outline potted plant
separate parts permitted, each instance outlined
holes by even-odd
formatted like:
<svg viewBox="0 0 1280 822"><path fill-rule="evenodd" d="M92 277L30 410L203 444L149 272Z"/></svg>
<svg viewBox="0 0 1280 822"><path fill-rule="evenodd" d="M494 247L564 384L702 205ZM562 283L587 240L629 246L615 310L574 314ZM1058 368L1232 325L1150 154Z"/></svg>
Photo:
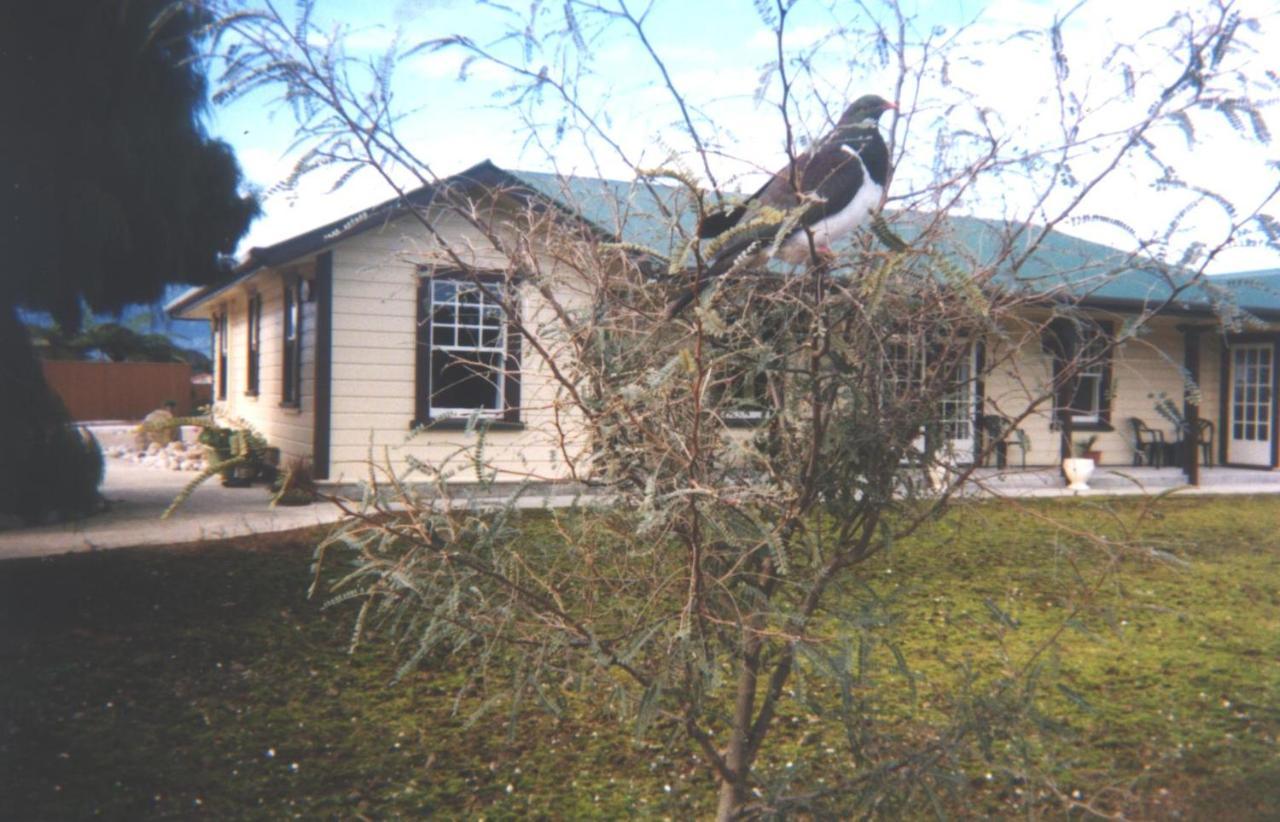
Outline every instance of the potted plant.
<svg viewBox="0 0 1280 822"><path fill-rule="evenodd" d="M247 487L258 474L257 462L244 433L231 428L210 426L203 429L199 436L199 440L206 448L208 464L222 474L222 484L226 487Z"/></svg>
<svg viewBox="0 0 1280 822"><path fill-rule="evenodd" d="M267 448L266 440L250 428L230 428L219 426L209 419L197 419L190 422L202 427L198 440L206 448L206 467L182 489L162 515L162 519L168 518L182 503L186 501L203 482L216 475L222 475L222 484L227 487L248 487L257 478L261 476L264 462L263 455Z"/></svg>
<svg viewBox="0 0 1280 822"><path fill-rule="evenodd" d="M1098 437L1097 433L1075 443L1076 455L1081 458L1090 459L1097 465L1101 465L1102 452L1095 447Z"/></svg>
<svg viewBox="0 0 1280 822"><path fill-rule="evenodd" d="M297 506L311 504L316 498L317 490L309 461L294 458L290 460L285 469L277 474L269 486L272 496L271 505Z"/></svg>
<svg viewBox="0 0 1280 822"><path fill-rule="evenodd" d="M1075 449L1078 456L1065 458L1061 466L1068 481L1068 489L1077 491L1089 490L1088 482L1096 466L1095 460L1086 455L1096 439L1096 435L1085 440L1075 443Z"/></svg>

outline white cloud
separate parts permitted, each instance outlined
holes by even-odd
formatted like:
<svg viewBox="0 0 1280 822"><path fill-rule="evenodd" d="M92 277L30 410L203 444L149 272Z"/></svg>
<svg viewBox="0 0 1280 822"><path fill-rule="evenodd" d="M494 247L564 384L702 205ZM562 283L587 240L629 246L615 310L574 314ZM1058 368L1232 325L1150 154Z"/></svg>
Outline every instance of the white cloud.
<svg viewBox="0 0 1280 822"><path fill-rule="evenodd" d="M933 141L931 121L977 124L976 109L989 107L999 133L1026 146L1050 145L1059 136L1053 63L1033 38L1009 38L1026 27L1043 31L1053 18L1054 6L1013 0L993 0L966 35L981 60L958 61L949 66L954 87L928 85L913 115L913 146L893 186L898 194L931 177L938 150ZM458 54L423 55L407 66L399 93L403 108L426 104L431 108L405 125L406 142L440 174L452 173L489 157L500 165L630 177L632 171L597 140L584 140L570 132L547 153L525 144L529 132L516 111L494 110L491 94L509 80L502 68L476 63L469 83L456 85ZM725 153L710 160L720 182L749 191L785 160L783 129L774 107L754 101L761 62L771 57L772 41L753 28L757 22L734 20L733 49L708 48L706 37L670 26L657 43L679 88L688 95L710 146ZM1175 5L1163 0L1158 3L1087 3L1074 14L1064 33L1071 59L1068 85L1091 112L1085 135L1121 131L1145 112L1123 98L1124 79L1118 61L1106 62L1116 42L1133 42L1134 51L1124 56L1138 71L1161 58L1160 36L1138 37L1171 16ZM582 86L592 102L611 92L611 132L638 163L663 163L669 150L678 151L685 165L702 173L690 141L671 126L682 117L659 84L660 77L635 44L608 44L597 63L606 74ZM1245 145L1229 128L1205 125L1206 147L1188 153L1178 132L1159 137L1160 147L1190 182L1223 186L1231 198L1251 207L1275 175L1265 174L1266 148ZM247 245L276 241L386 198L391 192L375 177L362 175L335 194L325 194L325 179L306 180L294 195L272 197L266 204L268 216L255 228ZM867 90L888 93L893 87L891 71L869 67L833 44L819 52L813 81L806 75L795 91L802 104L793 124L797 136L811 136L827 128L826 115L811 97L819 91L834 115L850 97ZM1188 199L1181 192L1152 190L1150 173L1128 168L1091 194L1083 209L1121 217L1142 234L1157 233ZM986 217L1011 212L1026 218L1034 183L1043 185L1048 173L1041 169L1034 181L1007 176L982 182L965 206ZM276 129L241 140L231 133L248 176L265 188L287 175L292 163L278 154L284 142ZM1209 207L1194 212L1179 240L1217 243L1227 223ZM1224 253L1216 268L1280 266L1280 255L1254 249ZM420 33L439 8L435 3L405 1L396 12ZM819 42L831 29L806 20L789 31L787 42L796 47ZM1123 247L1127 238L1115 230L1085 223L1066 227L1070 231ZM1082 180L1109 155L1080 152L1072 168ZM466 15L468 9L442 4L453 19L431 22L437 29ZM977 97L963 104L957 87L974 88ZM1150 89L1170 81L1160 74L1145 81ZM1249 9L1272 12L1264 3L1248 0ZM370 46L379 29L362 28ZM1208 181L1195 176L1205 170L1212 172Z"/></svg>

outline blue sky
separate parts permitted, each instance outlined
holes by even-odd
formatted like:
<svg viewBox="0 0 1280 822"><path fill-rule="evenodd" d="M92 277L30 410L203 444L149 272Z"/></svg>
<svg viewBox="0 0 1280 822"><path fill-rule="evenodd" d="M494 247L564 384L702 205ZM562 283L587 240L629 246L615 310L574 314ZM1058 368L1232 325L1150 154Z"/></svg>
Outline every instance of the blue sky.
<svg viewBox="0 0 1280 822"><path fill-rule="evenodd" d="M786 160L775 86L758 102L753 94L761 66L772 57L774 44L749 0L657 3L647 22L650 39L665 60L676 83L705 116L708 139L724 151L712 169L729 188L751 188L764 172ZM402 126L409 145L442 176L488 158L505 167L628 177L629 168L607 152L591 152L570 138L549 151L525 144L528 133L518 116L492 96L507 83L500 71L474 66L466 82L457 81L459 57L449 53L419 57L401 67L396 100L415 113ZM1033 141L1047 125L1045 69L1013 34L1023 29L1045 27L1069 5L998 0L990 3L921 3L916 31L954 31L961 23L973 23L968 35L975 41L968 79L1002 116L1002 126ZM596 81L585 88L587 98L608 112L619 140L633 156L660 163L671 148L690 161L690 148L668 125L677 117L655 86L661 79L636 43L609 36L597 42ZM317 21L326 32L343 27L350 54L379 54L397 34L406 42L464 32L483 44L495 41L504 27L500 10L462 0L387 0L372 2L321 0ZM1068 51L1080 55L1071 81L1080 94L1101 101L1100 129L1125 114L1109 100L1106 82L1116 82L1114 64L1103 63L1115 40L1133 40L1171 14L1177 3L1163 0L1145 3L1090 3L1076 13L1066 31ZM295 156L287 153L295 128L289 109L263 92L211 111L210 132L232 143L251 182L265 192L287 175ZM290 192L272 194L264 200L264 214L242 246L269 244L387 198L391 191L371 174L362 174L334 193L322 174ZM871 54L845 54L843 41L833 40L818 50L814 83L796 89L805 101L796 114L800 134L821 132L827 111L838 111L849 97L872 90L891 97L893 72L877 68ZM1274 149L1243 146L1224 124L1201 129L1211 142L1194 150L1214 157L1223 166L1214 183L1230 180L1226 194L1248 206L1263 198L1275 175L1258 173ZM1172 201L1139 176L1120 177L1093 195L1101 207L1125 206L1122 211L1140 232L1162 226ZM800 3L788 24L787 44L798 49L821 42L841 25L859 25L858 5L844 0ZM1031 191L1004 183L976 195L966 208L987 217L1014 214ZM1280 255L1269 249L1242 249L1224 253L1211 271L1280 267ZM1190 221L1183 238L1213 243L1224 232L1223 220L1206 210L1203 219ZM1067 228L1090 238L1122 247L1127 238L1096 223ZM1275 18L1273 3L1250 0L1245 8ZM928 141L918 143L916 176L927 167ZM909 188L914 173L900 167L894 190ZM1186 155L1180 168L1196 168L1195 156Z"/></svg>

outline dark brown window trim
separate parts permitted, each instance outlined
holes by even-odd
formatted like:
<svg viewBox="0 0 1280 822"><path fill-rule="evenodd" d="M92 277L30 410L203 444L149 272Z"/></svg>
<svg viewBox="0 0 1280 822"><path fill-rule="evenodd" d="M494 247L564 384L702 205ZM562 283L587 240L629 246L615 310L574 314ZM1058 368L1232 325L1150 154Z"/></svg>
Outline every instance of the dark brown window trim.
<svg viewBox="0 0 1280 822"><path fill-rule="evenodd" d="M262 300L260 294L256 292L249 296L247 307L247 321L246 364L247 368L245 397L258 397L260 389Z"/></svg>
<svg viewBox="0 0 1280 822"><path fill-rule="evenodd" d="M1072 429L1075 432L1112 432L1116 430L1115 427L1108 422L1085 423L1079 422L1073 422ZM1060 431L1062 427L1060 420L1055 419L1050 426L1050 430L1055 431Z"/></svg>
<svg viewBox="0 0 1280 822"><path fill-rule="evenodd" d="M1099 388L1100 402L1097 422L1083 422L1073 418L1072 431L1093 432L1107 432L1115 430L1111 423L1112 409L1115 400L1112 395L1113 367L1117 346L1114 339L1114 322L1107 320L1086 320L1077 325L1073 323L1071 333L1050 331L1049 334L1060 333L1069 340L1072 351L1059 351L1057 344L1047 344L1053 355L1053 382L1058 383L1060 373L1065 363L1077 357L1080 340L1076 331L1082 326L1095 331L1107 341L1107 351L1103 362ZM1055 397L1052 411L1051 430L1061 430L1062 420L1059 398ZM1063 319L1064 324L1072 321Z"/></svg>
<svg viewBox="0 0 1280 822"><path fill-rule="evenodd" d="M229 372L229 320L227 311L224 307L220 312L215 315L216 331L216 341L215 360L216 374L215 397L216 401L226 401L228 397Z"/></svg>

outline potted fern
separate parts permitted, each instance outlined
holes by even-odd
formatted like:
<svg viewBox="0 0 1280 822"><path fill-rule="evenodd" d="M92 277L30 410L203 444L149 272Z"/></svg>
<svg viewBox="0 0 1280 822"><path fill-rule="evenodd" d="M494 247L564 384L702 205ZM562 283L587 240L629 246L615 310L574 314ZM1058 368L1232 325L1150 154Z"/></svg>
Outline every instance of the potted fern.
<svg viewBox="0 0 1280 822"><path fill-rule="evenodd" d="M1096 446L1099 435L1095 434L1075 443L1076 454L1078 457L1092 460L1096 465L1101 465L1102 453Z"/></svg>
<svg viewBox="0 0 1280 822"><path fill-rule="evenodd" d="M214 475L221 474L223 485L229 487L246 487L262 473L268 461L268 448L265 438L250 428L227 428L211 424L207 420L201 423L204 427L199 436L199 440L206 448L206 467L186 485L160 517L167 518L184 502L189 498L200 485Z"/></svg>

